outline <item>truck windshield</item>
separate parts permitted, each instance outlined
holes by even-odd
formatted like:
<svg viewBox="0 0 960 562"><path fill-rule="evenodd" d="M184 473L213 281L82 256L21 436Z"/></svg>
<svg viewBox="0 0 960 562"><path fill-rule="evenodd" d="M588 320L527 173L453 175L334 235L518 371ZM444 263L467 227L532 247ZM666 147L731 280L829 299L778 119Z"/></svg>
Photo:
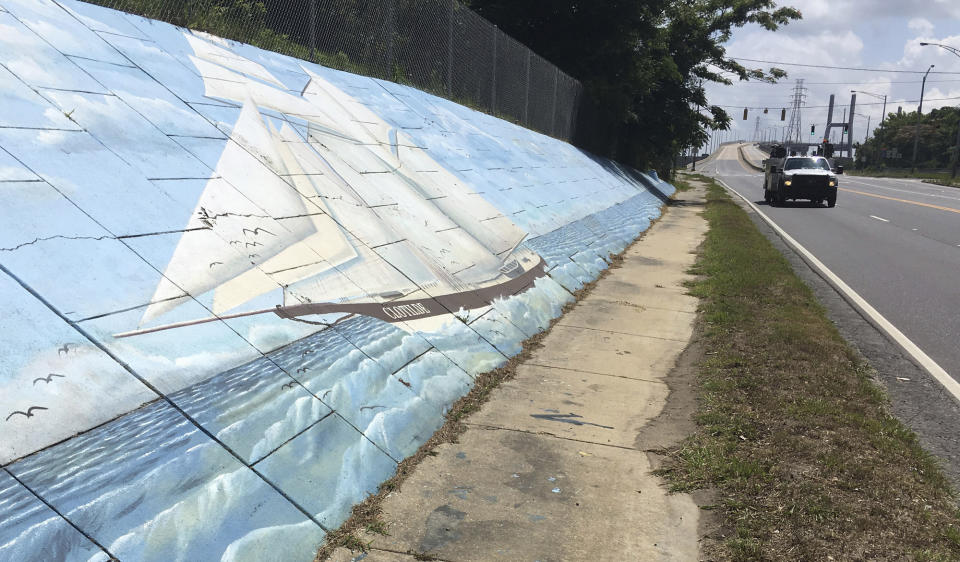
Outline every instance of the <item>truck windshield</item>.
<svg viewBox="0 0 960 562"><path fill-rule="evenodd" d="M830 170L830 166L826 160L822 158L791 158L786 161L784 168L785 170L800 169L817 169Z"/></svg>

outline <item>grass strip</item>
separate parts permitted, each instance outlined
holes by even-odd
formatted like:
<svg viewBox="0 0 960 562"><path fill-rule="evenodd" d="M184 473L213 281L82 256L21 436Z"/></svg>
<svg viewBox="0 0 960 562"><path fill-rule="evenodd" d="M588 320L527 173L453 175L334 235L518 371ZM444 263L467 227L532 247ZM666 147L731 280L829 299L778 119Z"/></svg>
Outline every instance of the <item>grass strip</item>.
<svg viewBox="0 0 960 562"><path fill-rule="evenodd" d="M701 177L709 183L706 214L710 227L693 272L700 277L688 289L701 300L700 326L705 350L699 373L698 431L668 453L670 458L659 474L667 478L673 491L713 489L722 531L703 543L703 559L718 560L960 560L960 519L952 490L934 458L921 448L915 434L888 413L888 400L883 389L873 380L870 366L844 341L808 287L795 275L787 261L757 229L748 216L716 182Z"/></svg>

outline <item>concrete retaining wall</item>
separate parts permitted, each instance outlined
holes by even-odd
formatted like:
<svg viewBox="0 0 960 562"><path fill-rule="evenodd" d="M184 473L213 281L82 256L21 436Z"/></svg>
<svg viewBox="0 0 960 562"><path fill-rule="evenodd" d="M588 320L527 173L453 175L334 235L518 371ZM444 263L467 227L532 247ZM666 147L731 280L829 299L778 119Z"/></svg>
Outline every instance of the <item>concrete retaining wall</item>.
<svg viewBox="0 0 960 562"><path fill-rule="evenodd" d="M4 332L0 366L0 560L310 560L326 534L441 425L446 408L471 388L475 375L504 364L526 338L545 328L577 289L607 268L606 256L621 251L657 217L671 185L589 156L566 144L407 87L345 73L164 24L68 0L0 0L0 324Z"/></svg>

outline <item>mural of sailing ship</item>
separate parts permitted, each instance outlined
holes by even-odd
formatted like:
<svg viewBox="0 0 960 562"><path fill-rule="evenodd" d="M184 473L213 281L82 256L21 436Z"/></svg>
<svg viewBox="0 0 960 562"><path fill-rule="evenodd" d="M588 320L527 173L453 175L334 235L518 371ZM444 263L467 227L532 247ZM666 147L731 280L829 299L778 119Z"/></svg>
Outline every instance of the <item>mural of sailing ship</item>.
<svg viewBox="0 0 960 562"><path fill-rule="evenodd" d="M607 268L606 256L620 251L659 215L658 180L592 159L571 146L403 86L340 72L255 48L72 0L0 0L0 191L5 203L0 229L0 323L7 333L0 373L0 560L311 559L327 530L334 528L438 428L448 407L471 388L476 375L503 364L527 338L548 326L577 289Z"/></svg>
<svg viewBox="0 0 960 562"><path fill-rule="evenodd" d="M280 219L235 211L246 207L243 194L225 183L212 180L203 194L141 322L147 324L178 305L177 296L214 291L212 317L116 334L124 337L224 318L270 313L286 318L339 313L368 315L389 322L410 321L480 308L525 288L544 273L544 264L538 255L519 245L527 235L485 200L470 196L470 191L404 134L369 112L354 116L350 107L363 107L316 74L304 69L310 80L299 97L235 74L228 88L219 81L207 81L208 96L242 102L239 118L228 131L236 143L227 143L216 172L235 165L233 152L244 151L256 156L280 176L292 178L295 190L283 183L270 193L257 193L292 214ZM281 288L280 303L269 309L229 313L252 299ZM260 108L303 117L301 122L264 117ZM389 245L389 262L375 250ZM264 69L260 76L277 83ZM305 169L323 172L307 175Z"/></svg>

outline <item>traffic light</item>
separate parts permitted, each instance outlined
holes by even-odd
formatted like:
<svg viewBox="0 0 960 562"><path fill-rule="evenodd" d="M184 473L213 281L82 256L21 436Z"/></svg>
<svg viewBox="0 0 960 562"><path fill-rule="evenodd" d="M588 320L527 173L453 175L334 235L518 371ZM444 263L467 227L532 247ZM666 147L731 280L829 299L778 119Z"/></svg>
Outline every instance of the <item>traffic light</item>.
<svg viewBox="0 0 960 562"><path fill-rule="evenodd" d="M763 114L768 114L768 108L764 108Z"/></svg>
<svg viewBox="0 0 960 562"><path fill-rule="evenodd" d="M848 124L844 124L843 126L843 130L842 134L845 135L848 133Z"/></svg>
<svg viewBox="0 0 960 562"><path fill-rule="evenodd" d="M786 111L786 109L782 109L781 112L781 121L785 121Z"/></svg>
<svg viewBox="0 0 960 562"><path fill-rule="evenodd" d="M743 120L747 120L748 116L748 108L744 108L743 113Z"/></svg>
<svg viewBox="0 0 960 562"><path fill-rule="evenodd" d="M811 125L810 134L811 136L815 136L815 125Z"/></svg>

